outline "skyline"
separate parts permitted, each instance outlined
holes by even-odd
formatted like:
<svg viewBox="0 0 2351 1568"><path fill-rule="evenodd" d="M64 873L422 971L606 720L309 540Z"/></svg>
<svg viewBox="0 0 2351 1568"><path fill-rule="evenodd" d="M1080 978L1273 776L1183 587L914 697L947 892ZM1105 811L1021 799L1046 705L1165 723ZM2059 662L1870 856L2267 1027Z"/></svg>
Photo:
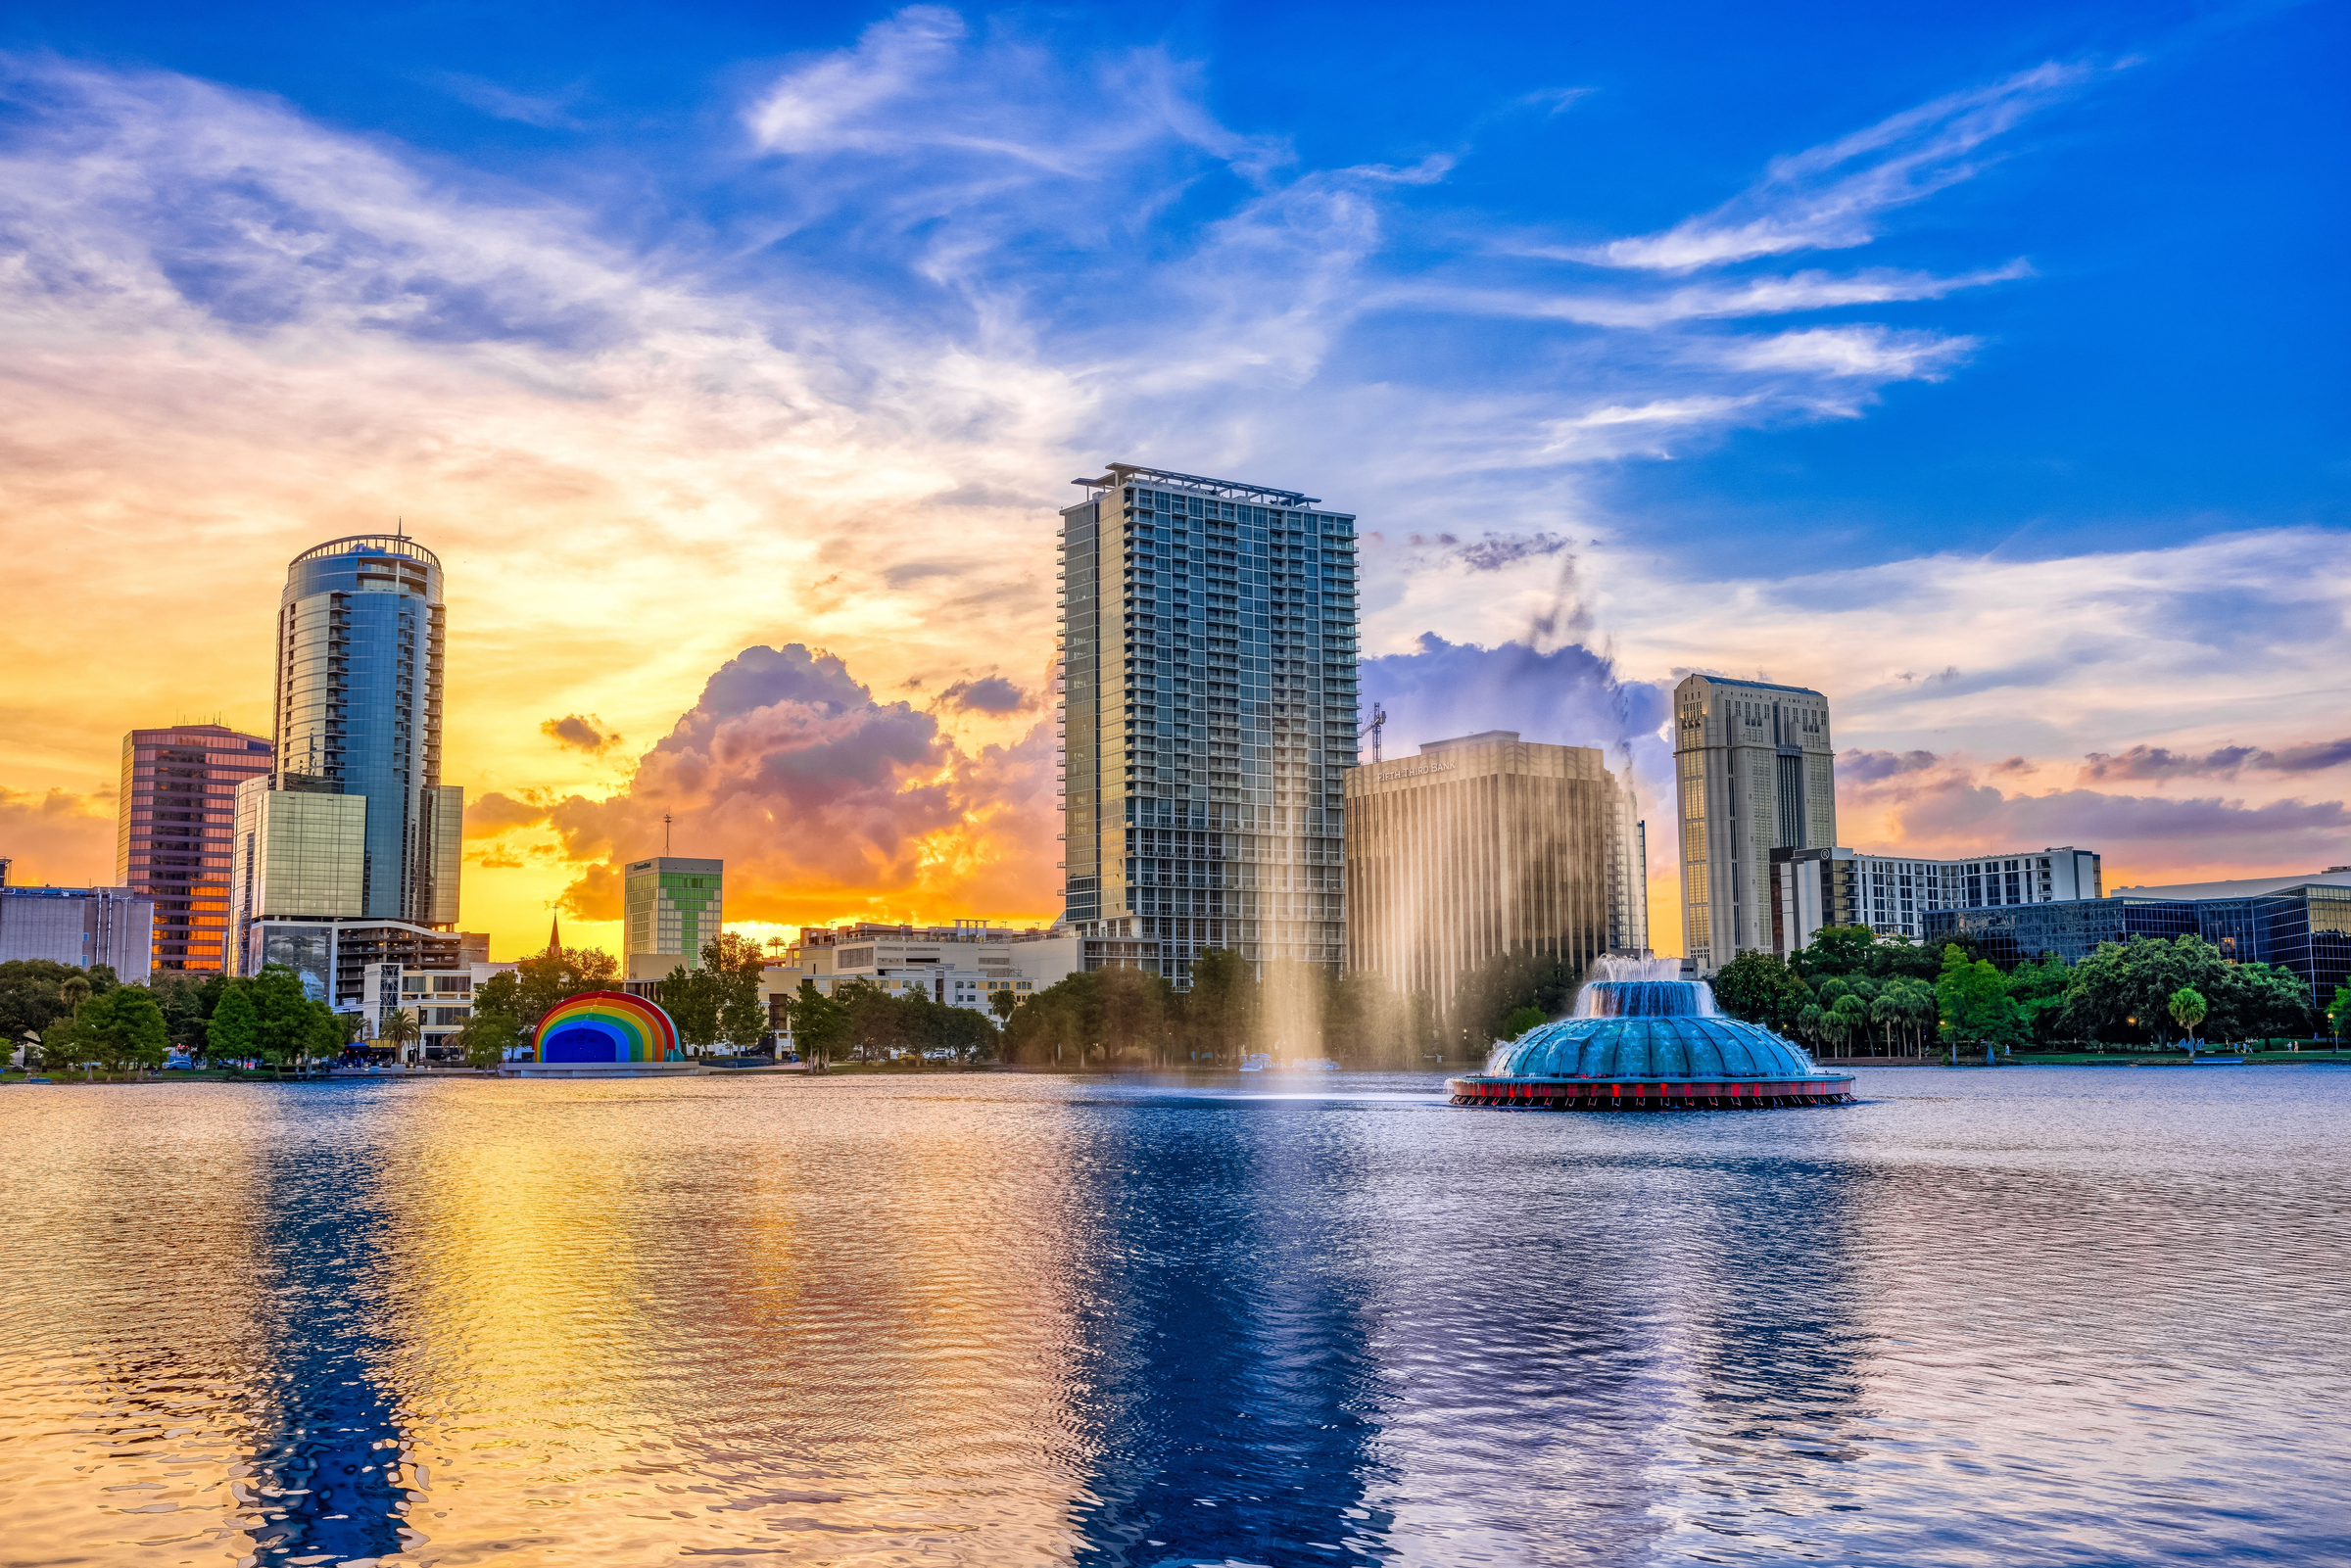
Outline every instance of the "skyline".
<svg viewBox="0 0 2351 1568"><path fill-rule="evenodd" d="M357 24L236 64L132 7L3 34L11 348L0 385L16 440L0 458L17 548L0 838L22 880L108 881L121 734L198 716L267 734L270 607L293 554L398 521L447 562L451 660L447 778L469 797L463 921L507 956L543 942L548 912L616 951L617 863L659 851L659 816L679 816L675 853L722 857L741 923L1056 914L1049 711L1052 527L1071 476L1123 460L1306 490L1363 517L1365 700L1388 707L1387 751L1492 727L1561 744L1630 745L1650 833L1653 905L1675 907L1664 693L1692 670L1817 688L1835 711L1842 841L1923 856L2076 842L2105 855L2108 886L2310 870L2351 859L2351 571L2342 560L2339 315L2321 287L2342 216L2276 193L2336 178L2344 147L2317 72L2344 24L2315 8L2251 8L2146 24L2098 7L1947 20L1931 62L1834 38L1789 81L1691 113L1721 68L1586 18L1500 66L1458 40L1407 108L1356 109L1329 79L1265 93L1265 64L1228 13L1056 19L917 7L810 18L792 35L699 12L644 64L568 76L563 51L457 66L454 40L422 39L337 83ZM2230 202L2262 214L2266 247L2228 246ZM1757 57L1751 24L1715 12L1722 56ZM1114 86L1092 117L1063 101L1072 78Z"/></svg>

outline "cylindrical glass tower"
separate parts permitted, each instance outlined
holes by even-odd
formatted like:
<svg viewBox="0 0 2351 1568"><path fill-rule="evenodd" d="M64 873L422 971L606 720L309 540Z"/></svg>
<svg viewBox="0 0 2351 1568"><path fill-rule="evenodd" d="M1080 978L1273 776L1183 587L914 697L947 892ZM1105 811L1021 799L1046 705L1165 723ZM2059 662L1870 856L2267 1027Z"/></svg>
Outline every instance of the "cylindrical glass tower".
<svg viewBox="0 0 2351 1568"><path fill-rule="evenodd" d="M446 628L441 566L435 554L406 537L362 535L329 541L294 558L281 598L276 654L275 758L280 788L363 796L367 800L361 910L366 917L448 927L456 921L463 791L440 785Z"/></svg>

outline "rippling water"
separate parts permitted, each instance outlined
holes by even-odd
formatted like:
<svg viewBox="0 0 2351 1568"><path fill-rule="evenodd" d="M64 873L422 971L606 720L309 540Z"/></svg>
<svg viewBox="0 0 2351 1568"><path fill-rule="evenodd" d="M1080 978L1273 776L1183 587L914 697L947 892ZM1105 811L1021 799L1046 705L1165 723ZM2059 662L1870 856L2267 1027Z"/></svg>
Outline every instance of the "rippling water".
<svg viewBox="0 0 2351 1568"><path fill-rule="evenodd" d="M2319 1068L1866 1071L1851 1110L1615 1117L1450 1111L1432 1078L1345 1077L1302 1093L1032 1076L13 1088L0 1095L8 1228L0 1306L0 1561L15 1563L2120 1563L2344 1560L2351 1518L2338 1479L2351 1388L2343 1269L2351 1251L2351 1071Z"/></svg>

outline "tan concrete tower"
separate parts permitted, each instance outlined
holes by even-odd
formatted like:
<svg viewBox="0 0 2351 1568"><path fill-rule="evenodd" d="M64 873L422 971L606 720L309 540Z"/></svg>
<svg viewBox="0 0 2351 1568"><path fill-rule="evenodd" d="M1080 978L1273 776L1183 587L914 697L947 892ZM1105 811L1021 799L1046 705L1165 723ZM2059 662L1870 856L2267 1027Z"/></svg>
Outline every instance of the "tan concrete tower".
<svg viewBox="0 0 2351 1568"><path fill-rule="evenodd" d="M1702 974L1712 973L1741 951L1773 949L1770 851L1833 846L1837 843L1833 746L1827 698L1812 689L1695 674L1682 682L1675 691L1675 758L1685 952Z"/></svg>

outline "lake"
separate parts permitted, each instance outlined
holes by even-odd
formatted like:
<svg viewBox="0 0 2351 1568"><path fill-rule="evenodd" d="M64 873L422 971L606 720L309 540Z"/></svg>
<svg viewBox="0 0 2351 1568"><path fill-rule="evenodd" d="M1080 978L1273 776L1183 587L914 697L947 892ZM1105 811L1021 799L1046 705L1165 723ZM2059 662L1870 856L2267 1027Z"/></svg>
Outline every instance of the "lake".
<svg viewBox="0 0 2351 1568"><path fill-rule="evenodd" d="M2341 1460L2350 1397L2351 1068L1863 1069L1854 1108L1641 1117L1454 1111L1432 1075L1171 1082L1032 1075L8 1088L0 1096L8 1230L0 1299L0 1563L1571 1563L2142 1564L2351 1558Z"/></svg>

